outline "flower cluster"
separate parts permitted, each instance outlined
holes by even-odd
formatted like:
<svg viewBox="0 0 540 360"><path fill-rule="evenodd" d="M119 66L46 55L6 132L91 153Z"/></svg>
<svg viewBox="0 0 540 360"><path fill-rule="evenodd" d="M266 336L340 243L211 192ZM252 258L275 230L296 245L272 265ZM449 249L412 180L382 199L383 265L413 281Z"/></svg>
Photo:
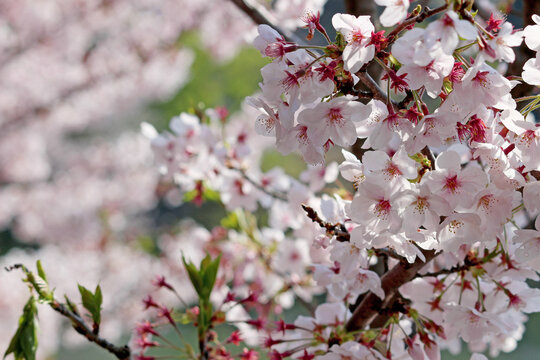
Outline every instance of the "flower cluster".
<svg viewBox="0 0 540 360"><path fill-rule="evenodd" d="M161 291L149 294L142 302L155 320L140 323L132 342L139 360L153 360L154 347L177 351L189 359L257 360L263 347L271 360L290 358L306 360L370 359L440 359L442 349L459 352L464 341L476 360L513 350L522 336L528 313L540 312L540 290L530 286L528 281L540 279L540 129L533 115L540 106L540 95L513 96L512 91L526 84L539 85L540 58L524 59L522 77L502 73L517 61L515 49L524 41L529 50L539 52L540 17L533 15L534 24L520 31L496 14L485 18L472 10L472 2L455 0L434 8L418 6L409 13L410 1L376 0L384 9L379 20L388 30L377 31L370 15L334 14L330 32L321 24L320 13L310 12L303 18L310 42L318 31L327 45L311 45L279 31L292 27L284 20L282 28L272 28L264 14L240 0L241 4L260 25L253 45L271 61L261 69L260 92L246 99L241 112L230 116L224 107L179 114L170 121L170 130L160 134L145 122L141 131L150 141L165 185L165 198L172 202L191 201L200 206L205 201L221 202L227 214L219 226L210 231L191 223L183 225L179 234L164 235L159 243L164 274L153 281ZM307 166L295 176L279 167L268 169L264 162L274 149L284 155L299 153ZM185 340L180 322L197 328L199 356ZM286 322L283 311L301 303L308 313ZM301 7L317 1L278 2L277 9ZM224 323L235 327L221 340L216 328ZM179 334L182 347L168 339L165 326ZM173 284L176 275L183 281Z"/></svg>
<svg viewBox="0 0 540 360"><path fill-rule="evenodd" d="M256 28L248 17L229 1L154 0L118 1L86 0L46 0L39 2L5 0L0 6L0 204L1 255L0 292L7 295L0 302L0 348L3 354L15 330L27 290L25 286L14 286L15 277L3 271L4 267L20 262L31 263L41 257L58 289L72 296L71 282L75 277L80 284L101 283L105 294L104 315L109 320L101 326L101 332L114 339L131 330L140 312L140 299L150 288L139 284L135 279L145 283L156 272L171 275L173 262L148 253L140 243L163 231L155 228L154 217L162 188L157 171L151 166L152 156L148 142L136 131L141 118L156 118L157 114L139 111L148 103L167 100L188 81L194 53L180 42L189 32L198 32L201 46L220 61L233 57L244 44L255 36ZM257 2L257 6L267 8L270 15L282 24L282 30L292 30L301 25L304 8L322 10L323 1L302 0L298 1L276 1L273 9L264 1ZM43 331L38 332L40 343L38 358L46 358L57 351L61 343L63 347L73 346L64 324L44 310L42 314ZM31 254L26 256L21 249L12 249L11 239Z"/></svg>
<svg viewBox="0 0 540 360"><path fill-rule="evenodd" d="M539 231L530 229L538 212L540 156L538 128L532 115L539 100L537 95L516 99L510 93L519 82L500 73L491 63L515 62L514 50L523 40L534 51L538 24L517 32L510 23L491 17L485 24L461 5L419 10L407 15L408 2L376 2L387 7L380 20L384 26L398 25L389 33L377 32L369 16L334 15L331 22L338 35L333 43L317 17L306 17L311 39L316 29L329 41L326 47L288 41L271 27L261 24L255 46L273 61L261 69L261 92L246 100L257 112L254 130L260 135L274 139L276 149L283 154L299 152L313 171L299 179L309 180L309 187L277 170L261 173L258 169L262 140L244 132L231 134L229 129L238 129L234 121L222 121L224 140L215 135L218 119L199 119L184 113L170 122L173 134L153 135L153 145L166 171L186 191L194 189L201 194L205 186L218 191L228 210L240 207L253 212L259 205L270 212L270 226L282 232L294 229L292 246L319 251L317 258L311 258L292 274L311 263L314 282L327 290L326 302L317 306L312 317L300 316L293 322L267 326L264 344L269 349L271 358L327 359L440 358L440 349L460 350L460 338L474 351L496 353L513 350L524 329L525 314L538 311L539 290L528 287L527 279L537 279L539 251L535 251ZM344 159L336 169L352 186L324 189L324 182L335 181L335 164L324 165L326 155L340 146ZM293 266L296 251L289 249L275 254L280 270ZM382 85L367 73L369 64L376 64L384 74ZM308 219L321 229L307 234L300 205L302 203ZM524 80L534 85L534 58L525 67ZM415 25L432 16L437 18L423 27ZM521 101L531 101L523 108L517 106Z"/></svg>

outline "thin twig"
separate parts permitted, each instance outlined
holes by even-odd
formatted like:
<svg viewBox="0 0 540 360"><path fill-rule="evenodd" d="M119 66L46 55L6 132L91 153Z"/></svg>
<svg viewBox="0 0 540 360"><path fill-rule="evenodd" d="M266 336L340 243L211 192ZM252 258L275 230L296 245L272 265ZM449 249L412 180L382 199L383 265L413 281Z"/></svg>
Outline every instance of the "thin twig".
<svg viewBox="0 0 540 360"><path fill-rule="evenodd" d="M107 350L121 360L126 360L130 358L130 348L126 345L119 347L96 335L92 331L80 317L68 309L62 304L55 300L49 304L54 310L71 320L73 328L80 334L86 337L90 341Z"/></svg>
<svg viewBox="0 0 540 360"><path fill-rule="evenodd" d="M78 333L86 337L90 341L107 350L117 357L120 360L129 360L131 353L130 349L127 345L121 346L117 346L98 336L85 322L80 316L61 303L57 300L53 298L48 304L52 309L66 317L70 320L73 327ZM15 269L21 269L26 274L28 281L39 294L41 290L36 285L35 281L29 280L35 278L34 274L25 266L22 264L17 264L5 268L6 271L11 271Z"/></svg>
<svg viewBox="0 0 540 360"><path fill-rule="evenodd" d="M395 29L391 31L387 37L388 42L387 43L387 48L391 44L396 40L398 35L405 29L414 24L423 22L424 20L428 18L444 11L449 7L447 3L435 9L430 9L429 7L425 7L418 15L408 19L399 24Z"/></svg>
<svg viewBox="0 0 540 360"><path fill-rule="evenodd" d="M334 224L327 222L320 218L316 211L308 205L302 204L302 207L306 213L309 218L323 228L326 228L327 234L336 236L336 240L342 242L346 242L350 241L350 235L344 225L340 223Z"/></svg>
<svg viewBox="0 0 540 360"><path fill-rule="evenodd" d="M256 181L247 175L247 174L244 170L236 168L230 168L237 171L241 174L244 179L263 192L268 195L276 199L284 201L288 201L287 196L288 195L278 192L272 191L266 188L261 184Z"/></svg>
<svg viewBox="0 0 540 360"><path fill-rule="evenodd" d="M294 42L298 44L303 44L302 40L294 34L284 29L277 26L276 22L271 20L272 16L264 8L260 7L255 7L255 5L251 4L244 0L229 0L233 3L256 23L260 25L263 24L269 25L277 31L288 41Z"/></svg>
<svg viewBox="0 0 540 360"><path fill-rule="evenodd" d="M314 209L307 205L303 204L302 203L302 207L310 219L321 227L326 229L328 235L335 236L337 241L344 242L350 242L350 234L347 230L343 224L339 223L334 224L324 221L318 214ZM377 256L385 256L390 257L396 259L400 261L404 261L406 259L392 250L385 248L373 248L373 250Z"/></svg>

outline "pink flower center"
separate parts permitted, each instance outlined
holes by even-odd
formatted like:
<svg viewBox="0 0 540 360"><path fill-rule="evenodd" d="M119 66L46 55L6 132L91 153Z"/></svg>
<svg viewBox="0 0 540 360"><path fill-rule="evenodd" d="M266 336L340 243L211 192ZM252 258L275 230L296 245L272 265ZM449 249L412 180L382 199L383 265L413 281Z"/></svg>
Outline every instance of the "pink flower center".
<svg viewBox="0 0 540 360"><path fill-rule="evenodd" d="M419 214L423 214L425 213L425 209L427 208L429 204L426 197L418 197L416 202L414 203L416 209Z"/></svg>
<svg viewBox="0 0 540 360"><path fill-rule="evenodd" d="M384 170L384 171L388 176L393 178L394 177L401 175L402 175L402 173L398 167L397 165L390 161L388 161L387 166Z"/></svg>
<svg viewBox="0 0 540 360"><path fill-rule="evenodd" d="M242 181L237 179L237 180L234 181L234 186L239 196L240 195L245 195L243 188L243 184Z"/></svg>
<svg viewBox="0 0 540 360"><path fill-rule="evenodd" d="M344 118L343 116L340 108L330 108L327 115L329 121L331 125L342 127L344 126Z"/></svg>
<svg viewBox="0 0 540 360"><path fill-rule="evenodd" d="M454 27L454 21L446 13L445 15L442 19L444 26L449 27Z"/></svg>
<svg viewBox="0 0 540 360"><path fill-rule="evenodd" d="M487 194L479 199L478 204L478 206L482 208L486 211L490 211L489 210L493 205L494 200L495 202L494 195L492 194Z"/></svg>
<svg viewBox="0 0 540 360"><path fill-rule="evenodd" d="M291 88L295 86L299 86L299 84L298 77L294 74L288 71L285 71L287 75L282 81L282 83L286 90L290 90Z"/></svg>
<svg viewBox="0 0 540 360"><path fill-rule="evenodd" d="M457 175L450 177L447 178L445 183L444 188L448 190L452 193L458 192L457 191L460 186L461 188L461 184L457 178Z"/></svg>
<svg viewBox="0 0 540 360"><path fill-rule="evenodd" d="M435 60L432 60L429 64L424 67L424 69L428 74L429 75L433 74L431 73L436 73L435 69L433 65Z"/></svg>
<svg viewBox="0 0 540 360"><path fill-rule="evenodd" d="M351 42L359 44L365 39L365 37L362 33L360 29L356 29L352 32L351 37Z"/></svg>
<svg viewBox="0 0 540 360"><path fill-rule="evenodd" d="M521 135L520 142L523 144L527 146L528 146L532 145L537 137L537 136L534 130L527 130Z"/></svg>
<svg viewBox="0 0 540 360"><path fill-rule="evenodd" d="M310 143L310 141L307 135L307 127L305 126L300 126L298 129L298 131L296 137L300 144L301 143L302 145L306 145Z"/></svg>
<svg viewBox="0 0 540 360"><path fill-rule="evenodd" d="M394 114L389 114L384 120L389 130L398 130L399 128L399 122L400 118L397 113L392 113Z"/></svg>
<svg viewBox="0 0 540 360"><path fill-rule="evenodd" d="M477 83L483 87L487 88L491 83L487 76L490 73L487 71L479 71L473 79L473 81Z"/></svg>
<svg viewBox="0 0 540 360"><path fill-rule="evenodd" d="M386 218L388 215L391 209L391 205L389 201L384 199L380 199L382 200L379 200L375 207L375 212L378 217L382 218Z"/></svg>
<svg viewBox="0 0 540 360"><path fill-rule="evenodd" d="M456 219L456 220L451 221L448 226L448 231L454 234L458 233L456 232L465 224L461 221Z"/></svg>

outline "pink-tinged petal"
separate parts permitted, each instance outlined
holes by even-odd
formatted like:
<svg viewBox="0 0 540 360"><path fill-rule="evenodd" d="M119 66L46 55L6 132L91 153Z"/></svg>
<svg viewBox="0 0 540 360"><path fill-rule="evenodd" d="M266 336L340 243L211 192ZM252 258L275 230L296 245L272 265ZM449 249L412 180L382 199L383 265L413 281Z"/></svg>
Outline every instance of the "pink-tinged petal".
<svg viewBox="0 0 540 360"><path fill-rule="evenodd" d="M335 14L332 18L332 24L335 29L343 34L343 31L349 31L355 28L356 26L356 17L352 15L348 14L343 14L337 13L339 14Z"/></svg>
<svg viewBox="0 0 540 360"><path fill-rule="evenodd" d="M394 6L391 5L386 8L381 15L380 20L381 24L386 27L392 26L400 22L406 18L407 15L408 3L407 6L402 5ZM405 1L402 2L405 3Z"/></svg>
<svg viewBox="0 0 540 360"><path fill-rule="evenodd" d="M528 183L524 186L523 191L523 200L526 210L531 214L537 214L540 210L540 184L539 180L534 182Z"/></svg>
<svg viewBox="0 0 540 360"><path fill-rule="evenodd" d="M478 37L477 36L478 33L476 28L473 24L468 21L464 20L458 20L455 29L459 36L464 39L469 40L474 40Z"/></svg>
<svg viewBox="0 0 540 360"><path fill-rule="evenodd" d="M458 153L454 151L445 151L438 156L436 160L436 169L444 169L456 171L460 170L461 159Z"/></svg>
<svg viewBox="0 0 540 360"><path fill-rule="evenodd" d="M540 50L540 25L533 25L531 26L527 26L524 31L523 29L523 34L525 37L525 43L529 48L530 49L536 51Z"/></svg>
<svg viewBox="0 0 540 360"><path fill-rule="evenodd" d="M537 86L540 85L540 63L537 59L533 58L534 59L530 59L524 64L522 76L524 81L529 84Z"/></svg>
<svg viewBox="0 0 540 360"><path fill-rule="evenodd" d="M356 142L357 138L356 129L355 125L350 121L346 121L342 126L333 126L330 131L331 137L335 144L343 147L347 147L352 145Z"/></svg>

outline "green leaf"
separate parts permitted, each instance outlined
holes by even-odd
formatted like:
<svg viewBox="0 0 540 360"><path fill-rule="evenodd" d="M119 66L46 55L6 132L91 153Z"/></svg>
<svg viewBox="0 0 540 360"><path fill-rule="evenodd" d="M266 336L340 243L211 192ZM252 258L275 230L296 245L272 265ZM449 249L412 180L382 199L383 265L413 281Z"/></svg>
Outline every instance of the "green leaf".
<svg viewBox="0 0 540 360"><path fill-rule="evenodd" d="M41 277L46 283L48 282L47 277L44 271L40 260L37 260L36 264L37 270L39 277Z"/></svg>
<svg viewBox="0 0 540 360"><path fill-rule="evenodd" d="M70 311L71 311L76 314L79 314L76 304L71 301L67 296L68 295L64 295L65 301L66 299L66 304Z"/></svg>
<svg viewBox="0 0 540 360"><path fill-rule="evenodd" d="M197 195L197 191L195 190L191 190L185 193L184 192L183 201L186 202L190 202L194 200Z"/></svg>
<svg viewBox="0 0 540 360"><path fill-rule="evenodd" d="M238 221L238 218L235 212L230 212L227 216L220 221L221 225L226 228L231 229L239 230L240 229L240 225Z"/></svg>
<svg viewBox="0 0 540 360"><path fill-rule="evenodd" d="M205 186L203 194L203 197L205 200L218 202L221 198L220 193L212 189L208 188Z"/></svg>
<svg viewBox="0 0 540 360"><path fill-rule="evenodd" d="M95 325L100 325L101 316L102 294L99 285L97 286L94 294L89 290L79 284L78 286L84 308L88 310L91 315L93 321Z"/></svg>
<svg viewBox="0 0 540 360"><path fill-rule="evenodd" d="M97 303L100 309L101 309L102 301L103 303L103 298L101 289L99 285L97 285L94 293L95 295L94 294Z"/></svg>
<svg viewBox="0 0 540 360"><path fill-rule="evenodd" d="M215 259L207 263L204 269L201 269L201 271L204 271L203 275L203 284L205 292L205 299L209 299L210 295L215 283L220 262L221 254Z"/></svg>
<svg viewBox="0 0 540 360"><path fill-rule="evenodd" d="M201 261L199 268L200 273L201 275L202 276L211 262L212 260L208 253Z"/></svg>
<svg viewBox="0 0 540 360"><path fill-rule="evenodd" d="M193 263L189 262L189 263L185 260L184 256L182 256L182 260L190 278L192 284L196 291L200 298L203 290L203 282L198 270L197 269Z"/></svg>
<svg viewBox="0 0 540 360"><path fill-rule="evenodd" d="M32 295L24 306L22 317L19 318L19 326L8 347L4 355L4 358L11 354L13 354L16 360L35 360L35 356L38 344L37 335L37 314L36 299Z"/></svg>
<svg viewBox="0 0 540 360"><path fill-rule="evenodd" d="M394 66L397 69L401 68L402 65L401 64L393 55L389 55L388 58L388 59Z"/></svg>
<svg viewBox="0 0 540 360"><path fill-rule="evenodd" d="M453 86L452 82L448 80L444 80L443 85L444 88L447 93L448 93L452 92Z"/></svg>

